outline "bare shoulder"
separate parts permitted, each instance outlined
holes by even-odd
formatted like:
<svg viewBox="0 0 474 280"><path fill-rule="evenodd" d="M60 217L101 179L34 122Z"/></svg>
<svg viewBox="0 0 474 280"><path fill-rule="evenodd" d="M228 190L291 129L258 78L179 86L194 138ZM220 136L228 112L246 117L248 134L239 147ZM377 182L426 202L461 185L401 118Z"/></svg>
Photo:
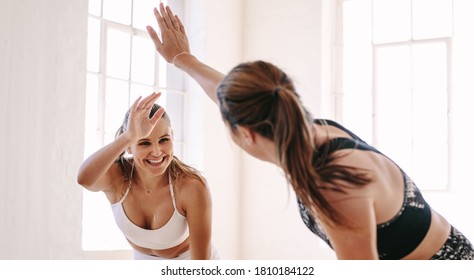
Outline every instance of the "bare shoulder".
<svg viewBox="0 0 474 280"><path fill-rule="evenodd" d="M191 176L184 176L180 178L179 179L176 187L178 192L183 196L190 196L197 195L201 193L207 193L208 189L206 183L199 179L195 177Z"/></svg>
<svg viewBox="0 0 474 280"><path fill-rule="evenodd" d="M178 180L177 184L175 187L177 194L177 199L178 207L182 209L185 213L186 212L191 209L198 208L209 208L203 206L211 205L211 196L208 188L206 184L201 180L197 178L190 176L184 176Z"/></svg>

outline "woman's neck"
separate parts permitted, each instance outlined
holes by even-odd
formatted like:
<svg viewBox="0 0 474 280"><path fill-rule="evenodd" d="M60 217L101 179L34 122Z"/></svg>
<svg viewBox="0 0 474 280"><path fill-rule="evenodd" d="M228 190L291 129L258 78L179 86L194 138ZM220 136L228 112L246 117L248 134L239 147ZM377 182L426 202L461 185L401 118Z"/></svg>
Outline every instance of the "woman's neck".
<svg viewBox="0 0 474 280"><path fill-rule="evenodd" d="M154 190L169 184L168 171L160 175L152 176L138 169L137 168L133 178L134 183L140 187L142 187L146 189L149 189Z"/></svg>

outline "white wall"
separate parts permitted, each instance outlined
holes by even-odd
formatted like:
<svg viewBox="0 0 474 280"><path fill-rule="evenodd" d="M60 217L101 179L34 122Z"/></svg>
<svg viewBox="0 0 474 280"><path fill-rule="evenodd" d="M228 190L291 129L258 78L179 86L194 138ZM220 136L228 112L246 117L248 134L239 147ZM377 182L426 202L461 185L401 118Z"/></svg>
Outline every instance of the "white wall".
<svg viewBox="0 0 474 280"><path fill-rule="evenodd" d="M64 1L60 0L1 0L0 16L0 122L2 158L0 162L0 259L71 259L82 258L81 247L82 191L76 184L76 173L83 156L84 100L86 61L87 0Z"/></svg>

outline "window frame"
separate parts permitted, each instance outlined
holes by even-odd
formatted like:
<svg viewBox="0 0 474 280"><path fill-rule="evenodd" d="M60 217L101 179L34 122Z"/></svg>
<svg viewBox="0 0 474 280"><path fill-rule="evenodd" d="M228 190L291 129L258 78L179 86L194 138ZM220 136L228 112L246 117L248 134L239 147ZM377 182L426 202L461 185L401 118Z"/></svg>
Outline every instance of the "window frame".
<svg viewBox="0 0 474 280"><path fill-rule="evenodd" d="M374 147L378 147L380 143L379 138L378 121L378 111L377 100L378 96L377 89L377 50L389 46L406 46L412 49L415 45L436 42L441 42L445 44L446 48L446 88L447 106L446 110L447 132L447 168L446 172L447 178L446 186L437 186L432 188L420 185L420 189L424 191L437 191L448 192L452 189L453 147L453 139L452 126L453 122L452 115L452 98L453 94L452 77L452 66L453 62L452 57L452 44L454 31L450 37L442 37L413 39L413 31L411 38L404 40L399 40L391 42L383 42L375 43L372 37L370 44L371 60L371 86L370 90L372 106L371 125L371 136L367 139ZM344 99L346 90L343 85L344 81L344 54L345 46L343 41L344 11L343 6L345 2L354 2L357 0L337 0L335 7L335 42L333 48L335 59L335 81L333 94L335 118L339 121L344 124ZM413 84L411 84L411 92L413 95ZM452 27L454 24L454 19L452 18ZM371 20L372 28L373 31L373 20ZM370 12L372 17L373 10Z"/></svg>

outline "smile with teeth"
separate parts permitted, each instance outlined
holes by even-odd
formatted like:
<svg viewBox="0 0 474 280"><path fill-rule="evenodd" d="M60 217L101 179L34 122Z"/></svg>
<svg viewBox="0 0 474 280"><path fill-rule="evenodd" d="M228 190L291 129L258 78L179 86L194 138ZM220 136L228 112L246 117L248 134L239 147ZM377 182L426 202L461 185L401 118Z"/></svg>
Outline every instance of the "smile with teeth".
<svg viewBox="0 0 474 280"><path fill-rule="evenodd" d="M159 165L164 162L164 161L166 157L164 156L158 159L147 159L145 160L148 164L156 166Z"/></svg>

